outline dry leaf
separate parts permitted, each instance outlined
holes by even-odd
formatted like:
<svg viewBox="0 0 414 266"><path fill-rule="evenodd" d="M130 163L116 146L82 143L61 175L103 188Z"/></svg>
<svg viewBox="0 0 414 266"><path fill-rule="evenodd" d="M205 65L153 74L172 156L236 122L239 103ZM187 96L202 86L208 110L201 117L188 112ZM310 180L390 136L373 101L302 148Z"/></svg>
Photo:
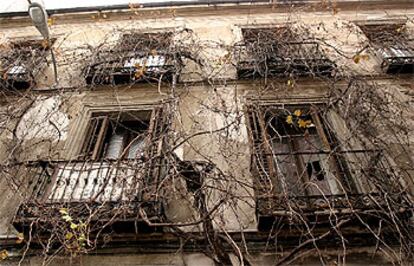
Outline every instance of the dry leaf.
<svg viewBox="0 0 414 266"><path fill-rule="evenodd" d="M356 55L353 57L353 61L357 64L359 63L361 58L360 55Z"/></svg>
<svg viewBox="0 0 414 266"><path fill-rule="evenodd" d="M8 258L9 254L8 254L7 250L3 250L1 251L0 252L0 260L6 260L4 259Z"/></svg>
<svg viewBox="0 0 414 266"><path fill-rule="evenodd" d="M48 18L47 22L48 26L51 26L55 24L55 18Z"/></svg>
<svg viewBox="0 0 414 266"><path fill-rule="evenodd" d="M23 233L18 233L17 236L16 244L21 244L23 242L24 238L24 237Z"/></svg>
<svg viewBox="0 0 414 266"><path fill-rule="evenodd" d="M69 232L65 234L65 239L68 240L72 239L73 237L73 233Z"/></svg>
<svg viewBox="0 0 414 266"><path fill-rule="evenodd" d="M312 123L312 121L310 120L304 120L300 119L299 118L298 123L299 128L308 128Z"/></svg>

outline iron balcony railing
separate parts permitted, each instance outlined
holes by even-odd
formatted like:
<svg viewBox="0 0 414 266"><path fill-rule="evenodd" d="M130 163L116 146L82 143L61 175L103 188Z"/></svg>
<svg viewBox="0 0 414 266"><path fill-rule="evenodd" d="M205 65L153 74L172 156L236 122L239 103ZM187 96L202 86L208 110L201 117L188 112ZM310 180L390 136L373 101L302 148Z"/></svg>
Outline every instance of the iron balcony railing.
<svg viewBox="0 0 414 266"><path fill-rule="evenodd" d="M311 220L319 217L319 222L326 218L325 222L329 220L329 216L333 214L346 214L364 212L372 213L392 210L409 215L414 210L407 197L399 185L397 180L392 181L385 167L378 156L369 158L368 154L379 154L374 150L353 150L351 151L336 151L337 154L332 154L327 151L309 152L300 152L252 155L252 172L254 176L257 213L260 230L267 230L277 220L289 219L290 216L301 215ZM287 180L288 176L281 176L276 157L280 156L289 161L295 162L298 156L320 155L327 155L336 161L337 165L334 173L327 173L325 168L324 176L332 182L341 182L340 191L325 192L321 189L313 189L319 185L317 181L308 180L306 169L296 169L299 176L294 190L292 186L292 180ZM352 164L348 161L350 154L359 155L359 165ZM377 165L372 165L373 160L377 160Z"/></svg>
<svg viewBox="0 0 414 266"><path fill-rule="evenodd" d="M148 219L159 219L161 214L161 205L157 195L157 189L161 178L149 175L147 163L139 160L129 160L115 161L105 160L100 162L78 161L38 162L20 168L17 174L26 176L30 181L26 190L26 199L19 208L14 224L18 227L27 225L34 220L46 222L62 208L69 208L73 215L84 218L94 212L93 219L101 221L112 219L116 221L130 221L139 219L139 211L141 207L145 212Z"/></svg>
<svg viewBox="0 0 414 266"><path fill-rule="evenodd" d="M27 89L35 83L35 76L39 74L43 70L47 63L47 57L50 47L43 42L31 40L33 41L29 41L10 44L9 48L3 48L0 52L0 87L8 89ZM55 42L52 39L51 43Z"/></svg>
<svg viewBox="0 0 414 266"><path fill-rule="evenodd" d="M396 73L394 74L403 73L414 73L414 48L408 45L409 44L400 43L395 45L384 46L378 49L378 51L383 61L381 66L385 71L386 73L391 74Z"/></svg>
<svg viewBox="0 0 414 266"><path fill-rule="evenodd" d="M172 81L174 75L179 75L179 63L174 54L166 52L158 52L153 54L149 53L130 52L119 55L115 55L110 52L102 53L84 71L85 75L86 83L94 85L101 84L112 84L116 85L121 84L126 84L146 82Z"/></svg>
<svg viewBox="0 0 414 266"><path fill-rule="evenodd" d="M311 75L320 76L332 76L336 67L334 63L325 56L320 47L319 43L315 42L302 42L300 43L292 42L280 44L265 44L258 47L251 44L244 44L236 47L237 69L239 78L249 78L271 76L280 77L293 75L302 76L307 76Z"/></svg>

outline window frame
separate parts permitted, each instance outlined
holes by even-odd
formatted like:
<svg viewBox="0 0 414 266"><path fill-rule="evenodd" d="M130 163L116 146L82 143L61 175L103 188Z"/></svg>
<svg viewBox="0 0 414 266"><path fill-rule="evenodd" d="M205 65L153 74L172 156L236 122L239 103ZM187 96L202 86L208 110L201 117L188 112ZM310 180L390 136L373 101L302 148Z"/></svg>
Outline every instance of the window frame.
<svg viewBox="0 0 414 266"><path fill-rule="evenodd" d="M144 139L147 147L151 124L155 120L154 114L155 110L131 110L127 112L123 111L96 112L92 113L89 121L90 123L85 133L82 148L79 156L86 160L98 161L99 160L118 160L133 159L131 158L126 158L132 145L131 133L128 132L122 144L122 153L116 158L110 158L108 154L109 146L107 146L105 151L105 145L109 145L111 140L116 130L111 123L122 124L126 122L130 123L134 121L138 123L147 123L147 128L144 130L145 134ZM129 112L142 113L148 112L142 116L148 116L147 120L138 121L138 117L134 120L129 119L121 121L120 117L125 114L127 116ZM113 116L118 116L116 121L113 121ZM108 130L112 130L112 133L108 133ZM96 141L93 140L96 135ZM96 122L90 122L92 121L98 121Z"/></svg>
<svg viewBox="0 0 414 266"><path fill-rule="evenodd" d="M277 192L275 186L271 183L280 182L275 164L276 156L285 155L285 153L278 153L273 150L269 136L269 132L266 132L266 127L264 123L266 123L264 111L261 110L262 117L261 121L255 121L259 126L260 133L254 133L252 130L252 122L257 119L257 109L269 107L276 109L293 109L299 107L308 107L310 112L314 112L310 109L320 106L325 106L326 102L291 102L287 103L275 102L264 102L249 101L246 105L245 112L249 143L251 154L251 172L255 181L255 189L260 197L276 196ZM331 191L330 196L348 193L352 193L359 190L353 176L349 171L347 163L343 159L332 153L336 141L336 133L332 129L328 129L319 114L313 114L312 119L315 124L317 134L324 148L321 152L315 152L315 154L325 154L330 155L327 162L334 169L326 173L327 182L340 182L337 186L337 191ZM309 181L309 177L307 177L306 169L301 169L302 166L306 165L300 162L300 157L305 154L291 149L288 155L295 157L295 162L296 168L300 174L300 181L302 185ZM258 145L259 141L256 139L255 134L260 134L262 139L261 145L265 153L265 155ZM308 197L313 196L305 188L303 196ZM348 183L349 188L344 186L344 182ZM328 175L334 176L332 181ZM254 126L256 131L258 126ZM266 163L268 168L266 170Z"/></svg>

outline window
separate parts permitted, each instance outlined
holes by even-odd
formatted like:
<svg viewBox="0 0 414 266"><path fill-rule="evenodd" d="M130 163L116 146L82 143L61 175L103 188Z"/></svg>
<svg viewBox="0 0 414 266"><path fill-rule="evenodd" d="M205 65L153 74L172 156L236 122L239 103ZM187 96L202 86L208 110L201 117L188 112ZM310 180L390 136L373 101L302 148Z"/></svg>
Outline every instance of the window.
<svg viewBox="0 0 414 266"><path fill-rule="evenodd" d="M253 176L256 204L256 211L259 230L264 231L272 230L285 222L302 224L303 220L309 221L316 226L331 226L332 210L348 214L350 210L377 211L382 212L389 203L387 198L392 197L395 202L403 203L399 178L390 171L393 167L385 150L378 149L361 141L358 131L348 130L347 126L349 121L344 121L334 107L323 104L275 104L259 102L250 104L247 109L247 121L252 151L251 172Z"/></svg>
<svg viewBox="0 0 414 266"><path fill-rule="evenodd" d="M47 62L46 58L50 47L47 42L39 40L32 40L26 41L13 42L8 45L3 47L0 51L0 86L9 89L27 89L33 85L34 85L34 77L40 72Z"/></svg>
<svg viewBox="0 0 414 266"><path fill-rule="evenodd" d="M145 111L113 112L101 112L93 113L87 131L81 153L81 157L92 160L99 160L106 159L110 160L123 159L139 159L143 157L146 147L149 143L150 139L149 133L151 121L152 116L156 115L160 111L143 110Z"/></svg>
<svg viewBox="0 0 414 266"><path fill-rule="evenodd" d="M410 39L407 33L405 24L376 24L372 25L360 25L361 29L382 58L383 60L382 67L388 74L407 73L414 73L414 45L413 40Z"/></svg>
<svg viewBox="0 0 414 266"><path fill-rule="evenodd" d="M175 63L175 58L171 47L172 41L172 33L169 32L165 33L129 33L123 35L115 46L107 49L103 49L95 55L90 66L85 69L86 79L87 84L126 84L142 82L158 82L160 79L166 81L171 81L173 73L177 73Z"/></svg>
<svg viewBox="0 0 414 266"><path fill-rule="evenodd" d="M254 158L254 174L259 177L258 182L259 195L292 196L310 196L342 194L346 192L356 192L355 184L347 176L344 162L333 152L336 140L333 134L327 127L322 118L321 106L301 105L284 106L265 106L251 107L248 112L250 132L252 138Z"/></svg>
<svg viewBox="0 0 414 266"><path fill-rule="evenodd" d="M329 76L333 74L334 64L326 58L320 47L319 43L312 38L307 38L300 36L287 27L275 27L273 28L250 28L242 29L243 41L238 50L238 77L245 78L271 76L285 76L296 75L300 76L307 75L320 75Z"/></svg>

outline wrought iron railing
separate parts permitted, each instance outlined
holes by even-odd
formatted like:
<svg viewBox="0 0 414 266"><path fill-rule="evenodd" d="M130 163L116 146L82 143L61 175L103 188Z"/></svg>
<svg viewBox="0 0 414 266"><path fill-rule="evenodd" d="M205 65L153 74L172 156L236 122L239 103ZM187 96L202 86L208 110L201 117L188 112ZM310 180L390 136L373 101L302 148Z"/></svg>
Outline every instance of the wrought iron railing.
<svg viewBox="0 0 414 266"><path fill-rule="evenodd" d="M60 208L70 208L73 215L80 217L86 217L94 212L94 219L99 220L111 219L115 217L115 221L120 220L133 220L139 218L139 208L144 209L148 219L160 218L161 210L161 205L156 193L160 179L154 176L148 176L147 164L139 160L129 160L115 161L105 160L100 162L76 161L37 162L20 168L19 173L31 180L27 188L27 198L20 206L15 221L16 226L23 225L33 220L46 221L58 213Z"/></svg>
<svg viewBox="0 0 414 266"><path fill-rule="evenodd" d="M298 196L287 195L286 197L269 196L267 197L260 197L257 199L258 209L258 213L265 216L282 215L286 212L295 211L301 213L314 214L342 212L346 213L346 212L366 210L377 210L381 209L388 212L390 207L394 209L398 205L401 209L406 209L409 205L405 200L402 194L387 195L380 193L359 193L355 194L320 195Z"/></svg>
<svg viewBox="0 0 414 266"><path fill-rule="evenodd" d="M45 67L47 62L46 58L50 49L48 45L39 41L28 41L26 42L12 43L8 48L4 48L0 53L0 86L9 89L26 89L30 87L34 84L36 75Z"/></svg>
<svg viewBox="0 0 414 266"><path fill-rule="evenodd" d="M130 52L124 53L121 55L111 54L110 51L99 55L97 59L89 66L84 70L86 82L88 84L115 84L113 85L146 82L171 81L175 73L178 77L178 66L179 64L175 58L174 54L168 53L158 52L155 54L148 53Z"/></svg>
<svg viewBox="0 0 414 266"><path fill-rule="evenodd" d="M395 73L414 73L414 48L407 43L400 43L395 45L391 44L388 46L384 45L384 46L378 49L378 51L382 58L382 62L381 66L386 72L390 74Z"/></svg>
<svg viewBox="0 0 414 266"><path fill-rule="evenodd" d="M345 212L366 210L377 211L397 210L412 211L414 206L410 204L400 185L389 175L390 169L385 169L386 166L376 154L381 151L375 150L355 150L351 151L337 151L337 155L329 154L333 158L338 161L336 176L331 178L331 182L341 182L341 191L325 193L320 189L309 191L308 189L318 185L305 180L306 171L297 173L303 176L299 178L301 189L295 191L289 187L287 177L281 177L275 161L275 154L252 155L252 172L255 176L255 188L257 212L259 217L274 217L291 215L293 211L301 214L314 215ZM349 166L347 154L359 154L367 157L358 157L360 166ZM318 152L295 152L291 154L281 153L285 156L293 156L315 154L328 154L326 150ZM375 166L371 164L373 160L378 160ZM371 158L364 163L365 158ZM274 171L270 170L273 164ZM281 183L285 184L282 188Z"/></svg>
<svg viewBox="0 0 414 266"><path fill-rule="evenodd" d="M325 56L320 47L319 43L315 42L303 42L299 43L293 42L288 43L265 45L259 47L249 44L240 45L236 47L237 69L239 78L245 78L271 76L287 76L291 75L304 76L312 75L319 76L332 76L335 69L335 64Z"/></svg>

